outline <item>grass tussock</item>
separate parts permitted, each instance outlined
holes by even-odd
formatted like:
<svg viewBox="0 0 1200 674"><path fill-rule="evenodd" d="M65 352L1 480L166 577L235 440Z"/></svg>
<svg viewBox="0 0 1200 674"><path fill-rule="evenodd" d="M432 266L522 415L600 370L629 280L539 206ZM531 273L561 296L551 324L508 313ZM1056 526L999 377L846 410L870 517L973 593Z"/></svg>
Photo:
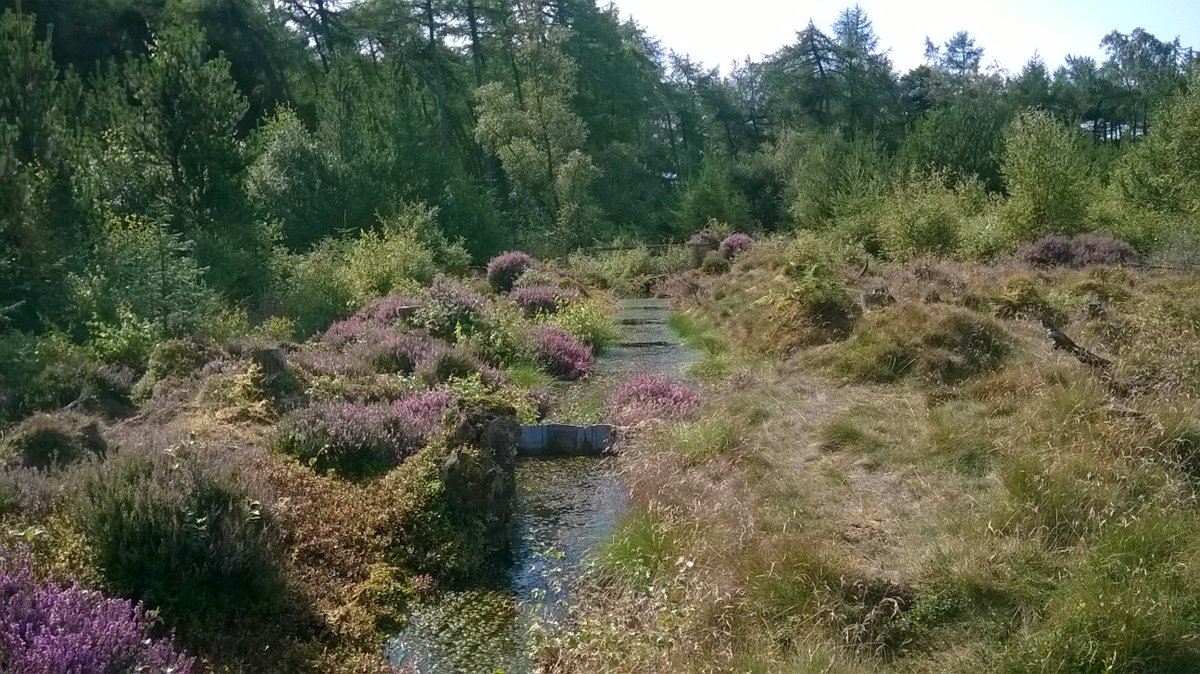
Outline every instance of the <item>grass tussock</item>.
<svg viewBox="0 0 1200 674"><path fill-rule="evenodd" d="M1012 351L1012 343L1004 328L994 321L964 309L932 305L910 304L866 317L853 336L830 355L829 360L835 369L856 380L884 383L895 382L908 377L944 384L955 384L999 366Z"/></svg>

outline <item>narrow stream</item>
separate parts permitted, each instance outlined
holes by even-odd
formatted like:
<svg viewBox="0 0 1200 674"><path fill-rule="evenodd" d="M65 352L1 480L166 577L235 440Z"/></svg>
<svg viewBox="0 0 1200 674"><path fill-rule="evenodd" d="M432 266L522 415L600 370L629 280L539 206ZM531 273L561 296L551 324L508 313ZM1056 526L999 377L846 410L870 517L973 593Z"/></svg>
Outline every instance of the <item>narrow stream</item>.
<svg viewBox="0 0 1200 674"><path fill-rule="evenodd" d="M411 663L422 674L524 674L532 671L529 632L541 617L557 617L569 601L570 584L594 547L606 539L628 506L628 496L612 458L557 458L519 460L516 475L517 490L510 559L494 578L469 589L444 592L435 603L412 610L406 628L386 645L387 656L393 664ZM595 375L615 380L640 371L656 371L680 378L695 354L681 345L667 324L668 305L660 299L630 299L619 301L617 319L624 329L625 340L598 358Z"/></svg>

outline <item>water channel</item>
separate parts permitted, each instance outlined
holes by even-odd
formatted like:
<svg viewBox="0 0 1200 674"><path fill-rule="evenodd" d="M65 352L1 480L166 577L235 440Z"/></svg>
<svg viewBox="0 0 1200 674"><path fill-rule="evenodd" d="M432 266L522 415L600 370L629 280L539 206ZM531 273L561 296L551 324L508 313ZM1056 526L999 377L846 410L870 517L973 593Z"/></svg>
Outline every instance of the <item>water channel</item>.
<svg viewBox="0 0 1200 674"><path fill-rule="evenodd" d="M387 658L394 664L410 664L422 674L524 674L533 670L529 632L542 617L558 618L570 600L570 581L587 561L588 553L608 537L628 505L627 493L612 458L577 458L523 459L518 462L516 477L517 491L509 558L498 574L472 588L445 592L434 603L412 610L406 628L386 645ZM677 379L695 354L681 345L666 323L669 310L664 300L632 298L619 301L617 319L624 329L624 340L598 358L593 376L618 380L639 371L658 371Z"/></svg>

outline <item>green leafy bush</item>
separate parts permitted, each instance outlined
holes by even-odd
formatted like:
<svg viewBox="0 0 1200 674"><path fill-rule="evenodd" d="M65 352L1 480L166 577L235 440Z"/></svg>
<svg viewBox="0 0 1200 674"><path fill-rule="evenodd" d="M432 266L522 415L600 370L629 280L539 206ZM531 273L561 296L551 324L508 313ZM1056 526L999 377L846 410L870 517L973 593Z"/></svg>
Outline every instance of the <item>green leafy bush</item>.
<svg viewBox="0 0 1200 674"><path fill-rule="evenodd" d="M294 321L300 337L311 335L371 300L391 293L416 294L420 286L430 284L439 269L434 249L424 240L429 236L421 233L427 227L426 219L433 217L429 211L415 206L404 212L408 215L386 221L379 229L366 232L356 239L326 239L308 253L301 255L281 253L276 256L274 301L278 313ZM461 264L461 258L452 263Z"/></svg>
<svg viewBox="0 0 1200 674"><path fill-rule="evenodd" d="M89 350L74 344L63 334L55 332L40 336L18 332L0 333L0 423L16 420L36 410L59 408L75 401L90 398L104 400L124 397L129 392L102 376L100 364Z"/></svg>
<svg viewBox="0 0 1200 674"><path fill-rule="evenodd" d="M600 354L615 342L618 336L616 327L610 314L603 303L594 301L572 303L555 314L542 317L546 323L557 325L584 344L590 347L595 354Z"/></svg>
<svg viewBox="0 0 1200 674"><path fill-rule="evenodd" d="M933 174L901 185L886 198L880 208L879 230L885 251L891 259L902 261L925 255L944 256L956 252L959 247L961 229L965 214L956 193L945 185L945 176Z"/></svg>
<svg viewBox="0 0 1200 674"><path fill-rule="evenodd" d="M1030 110L1018 115L1007 131L1003 156L1002 169L1009 197L1004 209L1004 217L1015 241L1029 241L1048 234L1074 234L1086 228L1089 190L1085 165L1080 154L1076 135L1048 113Z"/></svg>

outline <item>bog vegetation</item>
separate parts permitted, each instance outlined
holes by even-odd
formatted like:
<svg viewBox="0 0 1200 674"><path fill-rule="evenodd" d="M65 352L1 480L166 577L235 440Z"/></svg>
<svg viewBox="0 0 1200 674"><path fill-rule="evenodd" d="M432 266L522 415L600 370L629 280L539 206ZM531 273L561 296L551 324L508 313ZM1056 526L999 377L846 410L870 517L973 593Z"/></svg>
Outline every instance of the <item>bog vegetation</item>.
<svg viewBox="0 0 1200 674"><path fill-rule="evenodd" d="M1200 473L1200 309L1193 265L1200 261L1200 67L1195 51L1140 30L1097 36L1105 56L999 71L966 32L928 42L926 64L896 73L861 7L847 8L827 31L810 23L776 54L719 73L671 51L611 8L586 0L350 0L113 0L105 3L8 0L0 17L0 600L0 671L390 671L379 644L403 622L405 607L479 575L506 546L516 422L609 420L626 428L632 510L579 583L578 604L542 634L537 659L549 671L1193 671L1200 667L1200 527L1195 492ZM618 340L612 297L650 291L673 298L672 328L700 354L687 385L650 372L617 383L596 375L597 357Z"/></svg>

